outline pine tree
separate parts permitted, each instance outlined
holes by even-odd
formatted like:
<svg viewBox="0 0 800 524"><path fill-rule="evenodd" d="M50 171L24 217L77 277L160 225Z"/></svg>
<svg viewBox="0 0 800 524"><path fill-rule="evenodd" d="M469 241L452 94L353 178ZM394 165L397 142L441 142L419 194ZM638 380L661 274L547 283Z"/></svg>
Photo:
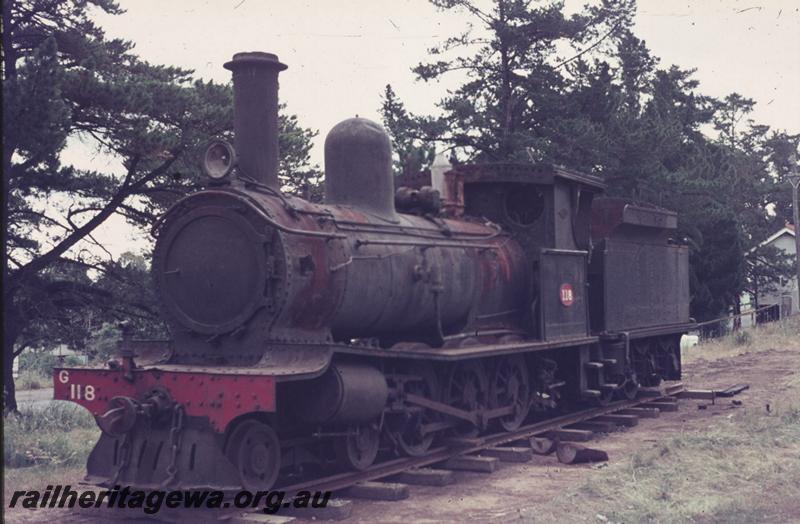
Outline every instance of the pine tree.
<svg viewBox="0 0 800 524"><path fill-rule="evenodd" d="M131 276L108 255L91 234L112 215L121 214L135 225L146 227L168 206L200 183L199 153L211 137L229 136L232 128L232 92L230 86L192 79L192 71L147 63L133 54L133 43L107 37L90 16L91 9L117 16L123 12L114 0L8 0L3 3L3 151L4 245L6 252L3 271L5 409L17 409L11 372L13 356L39 335L54 339L81 338L75 319L92 309L117 315L125 307L132 314L142 313L136 304L117 301L104 285ZM301 189L304 177L312 183L318 181L318 169L310 165L308 153L313 132L301 127L294 116L281 116L282 174L290 190ZM62 154L70 141L87 143L122 167L122 174L100 170L83 170L62 162Z"/></svg>
<svg viewBox="0 0 800 524"><path fill-rule="evenodd" d="M477 25L429 50L436 61L418 64L413 70L419 80L433 81L456 70L466 75L466 82L443 98L439 105L443 113L440 129L446 130L438 138L466 158L481 161L527 161L531 158L547 158L551 151L557 126L554 122L560 119L561 100L570 80L565 67L582 57L601 52L624 34L631 23L635 3L631 0L620 1L604 0L569 17L565 16L563 2L533 2L529 0L495 0L489 9L467 0L431 0L441 10L461 10L469 13Z"/></svg>
<svg viewBox="0 0 800 524"><path fill-rule="evenodd" d="M440 123L435 119L425 119L409 114L391 86L387 84L382 99L381 112L384 125L391 137L394 157L393 164L395 174L416 173L430 166L433 162L436 152L434 142L437 135L441 134L441 130L436 128Z"/></svg>
<svg viewBox="0 0 800 524"><path fill-rule="evenodd" d="M632 31L633 2L600 1L571 16L564 15L564 3L496 0L488 8L466 0L431 0L434 5L445 11L459 9L470 14L474 25L429 51L435 61L422 63L413 69L419 80L432 81L458 70L466 75L464 83L441 100L439 119L409 114L390 88L384 95L384 120L400 148L424 149L432 140L473 161L542 161L559 164L604 177L610 194L661 205L679 212L679 236L687 239L691 249L692 314L699 319L715 318L737 307L739 295L752 283L781 277L782 266L770 253L752 249L789 215L788 192L777 184L788 171L798 138L746 121L753 103L736 93L721 101L702 95L693 70L659 66L659 61ZM769 270L753 263L766 257L772 265ZM721 138L707 137L707 129L716 126Z"/></svg>

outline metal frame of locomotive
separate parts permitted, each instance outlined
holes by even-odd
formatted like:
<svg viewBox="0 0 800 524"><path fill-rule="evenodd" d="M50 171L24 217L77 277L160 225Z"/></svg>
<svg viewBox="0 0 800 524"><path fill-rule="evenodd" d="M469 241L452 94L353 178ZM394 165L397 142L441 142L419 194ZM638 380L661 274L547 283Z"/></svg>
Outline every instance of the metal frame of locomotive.
<svg viewBox="0 0 800 524"><path fill-rule="evenodd" d="M687 248L674 244L675 213L613 199L596 199L605 187L598 178L550 165L462 165L430 181L417 178L395 192L389 138L380 125L355 117L333 127L325 142L325 205L281 194L277 174L278 73L285 68L272 53L238 53L225 67L233 71L236 150L222 141L210 145L204 157L209 186L177 202L158 223L152 273L174 339L168 342L123 340L119 358L106 369L61 368L54 371L55 398L77 402L93 412L103 432L88 461L88 479L98 484L269 489L282 467L334 460L345 468L365 469L382 450L407 455L423 455L437 438L474 435L492 429L514 430L527 420L585 402L606 403L616 396L635 396L639 387L680 377L679 338L689 329Z"/></svg>

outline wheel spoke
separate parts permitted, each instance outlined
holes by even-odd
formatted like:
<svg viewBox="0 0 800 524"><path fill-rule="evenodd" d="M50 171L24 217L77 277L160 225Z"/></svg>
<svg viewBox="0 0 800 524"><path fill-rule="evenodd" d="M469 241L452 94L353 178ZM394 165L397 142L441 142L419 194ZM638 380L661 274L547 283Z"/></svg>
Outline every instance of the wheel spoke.
<svg viewBox="0 0 800 524"><path fill-rule="evenodd" d="M472 412L482 410L488 406L489 382L483 366L474 362L458 362L451 368L446 388L447 394L444 400L449 405ZM480 429L471 423L464 421L460 421L458 427L453 431L460 436L474 436L478 434Z"/></svg>
<svg viewBox="0 0 800 524"><path fill-rule="evenodd" d="M404 454L411 456L419 456L427 452L434 440L435 434L431 433L423 435L421 431L423 425L439 420L439 415L435 412L428 409L424 409L411 415L403 415L395 422L395 426L387 425L387 429L392 433L393 439ZM430 367L414 366L406 370L406 374L420 377L420 380L410 383L407 387L408 391L437 402L440 398L439 382L436 375Z"/></svg>
<svg viewBox="0 0 800 524"><path fill-rule="evenodd" d="M499 419L500 425L508 431L512 431L520 427L527 416L529 411L531 390L528 378L529 374L524 358L517 355L501 358L495 369L490 398L490 404L492 408L513 407L512 413Z"/></svg>

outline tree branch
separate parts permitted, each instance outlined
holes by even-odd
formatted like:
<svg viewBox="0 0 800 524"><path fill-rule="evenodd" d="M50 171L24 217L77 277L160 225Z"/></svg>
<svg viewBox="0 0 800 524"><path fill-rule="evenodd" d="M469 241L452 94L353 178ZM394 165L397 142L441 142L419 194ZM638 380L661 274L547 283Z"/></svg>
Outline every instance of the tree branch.
<svg viewBox="0 0 800 524"><path fill-rule="evenodd" d="M595 48L607 38L615 31L621 26L621 22L619 22L614 26L600 38L590 46L584 49L572 57L561 62L552 68L554 69L558 69L567 64L573 61Z"/></svg>
<svg viewBox="0 0 800 524"><path fill-rule="evenodd" d="M58 244L47 252L35 258L16 271L9 279L12 288L30 275L37 273L49 265L95 229L114 213L118 206L132 193L134 185L130 183L139 162L139 157L135 157L131 162L124 181L120 186L117 192L102 209L85 224L76 229Z"/></svg>

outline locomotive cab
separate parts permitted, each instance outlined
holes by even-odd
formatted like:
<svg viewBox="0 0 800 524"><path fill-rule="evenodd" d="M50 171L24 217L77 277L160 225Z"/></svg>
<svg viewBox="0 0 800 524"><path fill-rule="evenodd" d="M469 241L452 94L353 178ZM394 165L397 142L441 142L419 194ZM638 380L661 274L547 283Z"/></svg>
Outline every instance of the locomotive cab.
<svg viewBox="0 0 800 524"><path fill-rule="evenodd" d="M444 213L456 213L475 218L485 218L500 225L523 249L531 275L523 317L530 334L534 339L549 340L589 335L589 326L586 270L590 253L590 220L593 199L604 191L605 185L599 178L554 165L501 163L494 164L460 165L444 174L443 193ZM429 184L430 174L422 173L414 177L402 176L397 183L418 187Z"/></svg>

